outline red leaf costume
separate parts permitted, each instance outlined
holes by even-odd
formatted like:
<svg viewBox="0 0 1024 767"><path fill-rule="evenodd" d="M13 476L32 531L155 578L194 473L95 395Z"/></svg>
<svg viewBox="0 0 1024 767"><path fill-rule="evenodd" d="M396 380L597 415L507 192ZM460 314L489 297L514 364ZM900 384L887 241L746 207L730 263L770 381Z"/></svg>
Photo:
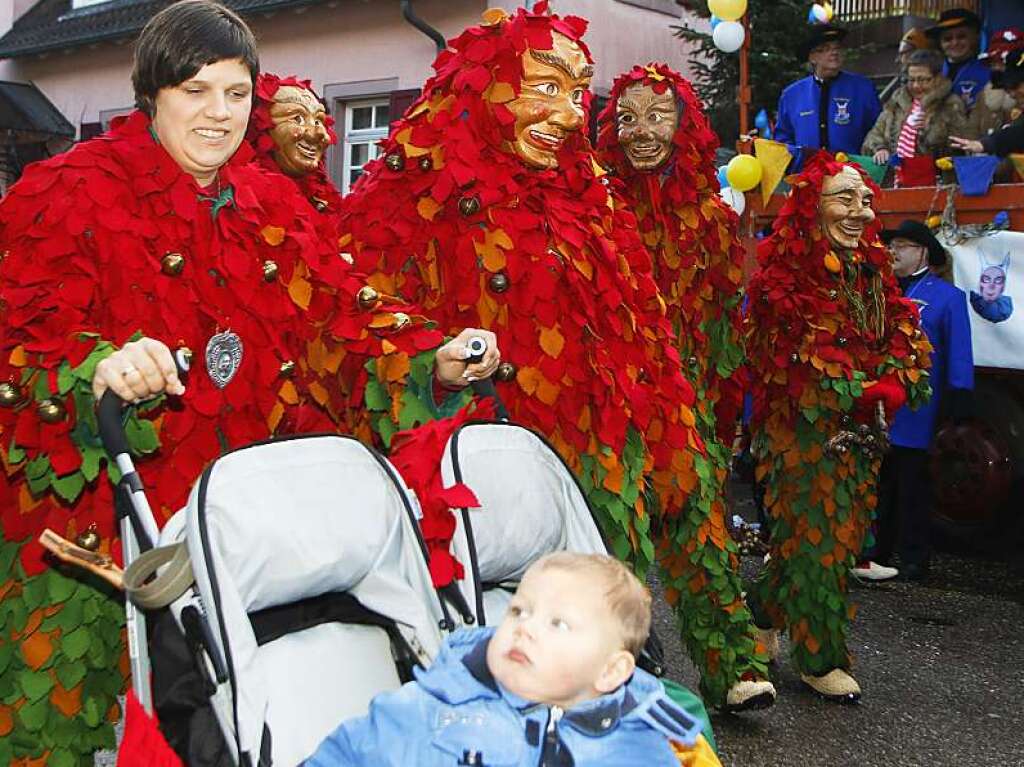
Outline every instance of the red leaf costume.
<svg viewBox="0 0 1024 767"><path fill-rule="evenodd" d="M535 13L520 9L510 19L492 11L488 25L469 28L438 56L422 96L393 127L382 158L370 164L343 205L343 244L381 290L399 293L421 303L446 331L473 324L497 332L503 359L515 365L515 383L499 388L514 420L544 433L581 479L619 556L635 555L642 569L656 558L649 531L651 512L678 514L695 481L694 457L702 451L694 426L693 391L680 375L678 358L645 252L636 234L617 225L611 198L580 132L569 133L558 154L558 168L543 171L526 165L506 146L512 137L513 114L507 106L520 90L524 53L551 49L555 32L578 43L587 23L580 18L547 16L542 3Z"/></svg>
<svg viewBox="0 0 1024 767"><path fill-rule="evenodd" d="M876 502L875 485L881 457L856 447L835 455L826 450L827 441L839 433L871 425L875 400L881 397L893 404L903 399L914 407L928 396L929 343L918 327L917 308L901 296L892 273L890 256L878 239L879 221L867 225L855 250L834 249L819 223L819 202L826 179L853 167L871 191L878 189L862 171L821 151L792 182L793 189L758 252L759 268L751 280L747 338L754 399L752 430L758 477L767 483L765 503L772 518L771 556L766 571L748 596L777 628L788 626L798 670L816 677L851 664L845 641L850 614L846 602L846 574L860 552Z"/></svg>
<svg viewBox="0 0 1024 767"><path fill-rule="evenodd" d="M105 135L29 168L0 204L0 253L0 304L4 331L0 345L0 379L11 394L0 409L0 454L3 458L1 561L10 566L0 596L15 613L36 610L46 620L18 620L3 639L23 649L6 674L23 662L33 669L30 649L47 640L49 651L38 672L89 663L84 692L69 689L36 719L22 718L21 738L36 738L41 754L66 716L74 720L76 747L86 753L113 740L106 718L124 681L113 669L120 654L123 608L90 586L47 572L35 537L47 526L70 538L94 525L102 540L101 551L118 558L110 484L100 473L104 455L97 438L90 383L96 363L138 333L197 352L185 395L179 398L160 398L138 408L128 421L127 434L137 452L152 454L138 464L159 522L183 505L195 477L225 449L289 431L344 429L370 436L362 404L370 360L376 359L376 377L397 390L405 380L393 371L409 369L409 357L436 347L441 335L389 312L361 308L355 294L365 284L331 247L322 247L308 207L274 176L249 163L251 152L244 145L219 172L216 190L201 189L156 142L146 115L134 113ZM209 338L228 328L242 339L243 353L236 376L222 389L215 386L202 359ZM81 674L61 671L57 683L83 684ZM6 556L20 547L20 565ZM47 399L57 402L48 411L38 403Z"/></svg>
<svg viewBox="0 0 1024 767"><path fill-rule="evenodd" d="M691 497L687 513L671 533L683 548L668 559L673 578L666 584L678 598L684 637L702 676L701 688L706 700L721 704L729 687L746 673L766 677L765 657L757 654L755 629L741 595L737 547L726 532L725 486L730 463L732 438L742 399L738 370L744 358L740 317L744 250L738 238L738 216L721 201L713 159L719 143L688 80L662 63L636 67L615 80L608 104L599 117L599 150L601 158L624 187L622 205L636 217L638 229L653 258L655 278L668 309L685 371L698 390L698 428L707 446L706 479ZM671 141L672 152L661 164L646 171L635 168L619 142L617 114L620 96L632 85L649 86L656 94L672 93L679 120ZM721 645L736 653L728 659L721 657ZM707 640L710 632L719 633L724 642Z"/></svg>

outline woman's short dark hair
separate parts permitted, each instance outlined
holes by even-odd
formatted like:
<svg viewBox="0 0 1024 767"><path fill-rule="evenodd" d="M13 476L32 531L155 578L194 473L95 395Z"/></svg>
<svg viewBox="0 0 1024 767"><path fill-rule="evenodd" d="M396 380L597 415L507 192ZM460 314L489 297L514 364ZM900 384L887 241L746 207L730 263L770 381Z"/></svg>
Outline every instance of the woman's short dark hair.
<svg viewBox="0 0 1024 767"><path fill-rule="evenodd" d="M160 11L147 23L136 42L132 80L137 107L152 116L157 92L162 88L175 86L193 77L202 67L219 61L240 59L250 71L254 87L260 70L255 37L244 21L231 10L212 0L182 0Z"/></svg>
<svg viewBox="0 0 1024 767"><path fill-rule="evenodd" d="M941 73L943 68L944 61L943 57L939 52L928 49L918 49L909 56L907 62L907 67L914 66L924 67L928 68L933 76Z"/></svg>

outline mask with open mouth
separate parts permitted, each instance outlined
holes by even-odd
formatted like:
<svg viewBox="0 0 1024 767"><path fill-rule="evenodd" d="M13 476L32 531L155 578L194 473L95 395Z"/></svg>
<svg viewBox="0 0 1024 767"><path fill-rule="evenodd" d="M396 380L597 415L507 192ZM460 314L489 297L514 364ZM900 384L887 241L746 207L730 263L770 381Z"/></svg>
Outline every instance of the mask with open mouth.
<svg viewBox="0 0 1024 767"><path fill-rule="evenodd" d="M652 170L659 167L668 160L672 153L674 135L679 123L679 118L675 96L669 88L660 93L651 85L637 83L627 88L618 99L616 106L616 117L618 129L618 141L631 165L637 170Z"/></svg>
<svg viewBox="0 0 1024 767"><path fill-rule="evenodd" d="M874 193L866 184L858 172L850 166L844 166L840 172L824 179L819 206L820 223L822 230L833 247L845 250L851 250L857 248L867 225L874 221L875 214L872 208Z"/></svg>
<svg viewBox="0 0 1024 767"><path fill-rule="evenodd" d="M319 167L326 149L330 142L330 136L328 132L326 110L317 97L309 90L293 85L282 85L275 93L269 109L272 126L270 134L276 146L274 157L283 172L291 176L302 176L315 170Z"/></svg>
<svg viewBox="0 0 1024 767"><path fill-rule="evenodd" d="M519 95L506 105L515 118L514 138L511 142L511 150L528 165L538 168L547 169L558 167L558 153L567 138L581 128L585 121L584 95L589 87L594 67L588 63L586 54L578 43L561 34L552 34L552 48L546 51L530 49L522 56L523 71Z"/></svg>

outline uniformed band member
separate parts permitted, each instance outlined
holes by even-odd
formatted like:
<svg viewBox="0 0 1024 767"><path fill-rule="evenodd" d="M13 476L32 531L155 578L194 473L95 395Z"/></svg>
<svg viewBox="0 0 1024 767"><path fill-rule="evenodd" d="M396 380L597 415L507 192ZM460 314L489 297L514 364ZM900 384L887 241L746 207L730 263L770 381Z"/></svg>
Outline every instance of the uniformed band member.
<svg viewBox="0 0 1024 767"><path fill-rule="evenodd" d="M779 101L775 139L797 147L824 148L832 152L858 153L866 135L875 123L881 111L881 106L873 85L866 77L841 70L843 62L843 41L849 30L830 24L814 25L799 49L801 59L808 61L812 74L787 86L783 91Z"/></svg>
<svg viewBox="0 0 1024 767"><path fill-rule="evenodd" d="M955 421L970 415L974 381L971 337L966 298L963 291L937 276L934 271L946 265L947 253L927 226L907 219L897 229L885 230L880 235L892 254L894 271L904 296L916 304L920 313L922 328L932 345L931 385L933 393L929 402L914 410L905 406L897 412L890 431L891 447L882 464L879 485L877 548L873 559L887 565L895 551L900 557L902 578L921 581L927 574L931 549L929 533L931 502L928 469L928 452L942 412Z"/></svg>
<svg viewBox="0 0 1024 767"><path fill-rule="evenodd" d="M942 13L938 22L926 31L927 35L938 43L946 59L943 75L953 83L953 92L959 95L963 98L968 111L974 106L975 100L990 78L990 70L978 59L981 22L976 14L963 8L953 8Z"/></svg>

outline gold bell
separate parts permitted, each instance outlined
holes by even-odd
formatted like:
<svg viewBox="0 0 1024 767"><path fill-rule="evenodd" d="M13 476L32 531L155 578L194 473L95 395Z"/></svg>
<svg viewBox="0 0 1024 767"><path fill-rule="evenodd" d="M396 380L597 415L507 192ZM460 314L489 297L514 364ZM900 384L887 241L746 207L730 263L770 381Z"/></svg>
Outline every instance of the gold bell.
<svg viewBox="0 0 1024 767"><path fill-rule="evenodd" d="M394 322L393 326L396 330L404 327L410 323L411 319L408 314L401 312L396 312L394 315Z"/></svg>
<svg viewBox="0 0 1024 767"><path fill-rule="evenodd" d="M0 406L8 408L14 407L22 401L23 397L20 387L14 383L8 382L4 382L0 384Z"/></svg>
<svg viewBox="0 0 1024 767"><path fill-rule="evenodd" d="M357 302L361 310L368 310L376 306L380 298L378 291L371 286L367 285L359 290L357 294Z"/></svg>
<svg viewBox="0 0 1024 767"><path fill-rule="evenodd" d="M911 364L915 364L917 360L917 356L915 354L911 354L908 356L908 360Z"/></svg>
<svg viewBox="0 0 1024 767"><path fill-rule="evenodd" d="M478 212L480 208L480 201L478 197L474 196L466 196L461 198L458 203L458 207L461 214L466 217L472 216Z"/></svg>
<svg viewBox="0 0 1024 767"><path fill-rule="evenodd" d="M501 382L507 382L515 379L517 372L516 366L510 362L502 362L495 371L494 378Z"/></svg>
<svg viewBox="0 0 1024 767"><path fill-rule="evenodd" d="M276 278L278 274L279 268L276 262L272 260L265 260L262 267L263 273L263 278L265 282L273 282Z"/></svg>
<svg viewBox="0 0 1024 767"><path fill-rule="evenodd" d="M841 347L845 347L847 345L848 341L846 337L841 337L840 336L837 340L837 344Z"/></svg>
<svg viewBox="0 0 1024 767"><path fill-rule="evenodd" d="M420 169L424 171L428 171L432 169L433 165L432 160L430 156L425 156L420 159L419 164Z"/></svg>
<svg viewBox="0 0 1024 767"><path fill-rule="evenodd" d="M318 212L323 212L328 208L328 204L325 200L315 197L309 198L314 207Z"/></svg>
<svg viewBox="0 0 1024 767"><path fill-rule="evenodd" d="M44 422L50 424L54 424L64 420L66 413L66 409L64 405L60 400L47 398L38 402L37 407L37 412L40 419Z"/></svg>
<svg viewBox="0 0 1024 767"><path fill-rule="evenodd" d="M289 360L282 363L280 367L279 375L284 378L290 377L294 374L295 366L295 361Z"/></svg>
<svg viewBox="0 0 1024 767"><path fill-rule="evenodd" d="M691 366L695 366L698 364L698 360L696 356L690 356L688 359L688 364Z"/></svg>
<svg viewBox="0 0 1024 767"><path fill-rule="evenodd" d="M828 293L829 299L832 300L836 300L838 297L838 291L834 289L830 289Z"/></svg>
<svg viewBox="0 0 1024 767"><path fill-rule="evenodd" d="M503 293L507 291L510 285L510 281L506 273L502 272L498 272L491 275L489 282L490 289L495 293Z"/></svg>
<svg viewBox="0 0 1024 767"><path fill-rule="evenodd" d="M161 269L163 273L169 276L179 276L183 270L185 263L185 259L182 254L175 252L168 252L161 260Z"/></svg>
<svg viewBox="0 0 1024 767"><path fill-rule="evenodd" d="M75 541L78 546L89 551L96 552L101 544L101 539L96 528L95 524L91 524L85 531L78 535Z"/></svg>
<svg viewBox="0 0 1024 767"><path fill-rule="evenodd" d="M386 155L384 162L387 168L393 171L401 171L404 167L404 159L399 153L390 153Z"/></svg>

